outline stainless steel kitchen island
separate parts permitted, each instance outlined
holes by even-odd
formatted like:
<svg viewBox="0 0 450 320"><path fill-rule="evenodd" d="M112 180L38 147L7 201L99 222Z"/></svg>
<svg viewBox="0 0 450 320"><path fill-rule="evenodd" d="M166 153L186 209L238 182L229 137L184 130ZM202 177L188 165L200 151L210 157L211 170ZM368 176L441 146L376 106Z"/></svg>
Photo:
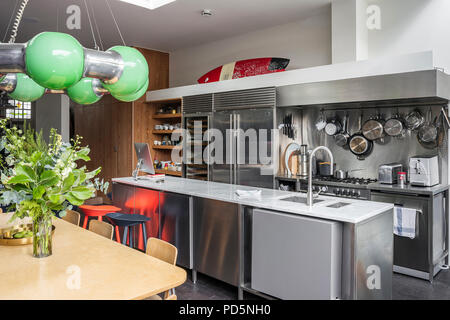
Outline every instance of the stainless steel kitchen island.
<svg viewBox="0 0 450 320"><path fill-rule="evenodd" d="M121 207L124 212L145 214L153 219L147 229L150 236L161 238L174 244L180 250L178 264L192 270L194 282L198 271L238 287L238 297L242 298L244 290L269 298L294 299L391 299L392 289L393 247L393 204L319 196L312 208L306 205L306 197L298 193L179 178L166 177L164 182L154 182L144 177L136 181L132 178L113 178L113 200L115 205ZM236 194L238 190L248 191L261 190L260 196L240 197Z"/></svg>

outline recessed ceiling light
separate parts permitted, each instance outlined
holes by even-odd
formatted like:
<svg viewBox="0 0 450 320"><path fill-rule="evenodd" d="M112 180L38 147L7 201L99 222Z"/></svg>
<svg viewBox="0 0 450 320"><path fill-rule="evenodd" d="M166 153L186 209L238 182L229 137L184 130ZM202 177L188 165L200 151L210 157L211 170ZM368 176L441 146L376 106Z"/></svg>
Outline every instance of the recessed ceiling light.
<svg viewBox="0 0 450 320"><path fill-rule="evenodd" d="M176 1L177 0L118 0L120 1L129 3L134 5L143 7L148 9L153 10L160 7Z"/></svg>
<svg viewBox="0 0 450 320"><path fill-rule="evenodd" d="M203 9L201 13L201 15L207 17L212 16L212 11L209 9Z"/></svg>

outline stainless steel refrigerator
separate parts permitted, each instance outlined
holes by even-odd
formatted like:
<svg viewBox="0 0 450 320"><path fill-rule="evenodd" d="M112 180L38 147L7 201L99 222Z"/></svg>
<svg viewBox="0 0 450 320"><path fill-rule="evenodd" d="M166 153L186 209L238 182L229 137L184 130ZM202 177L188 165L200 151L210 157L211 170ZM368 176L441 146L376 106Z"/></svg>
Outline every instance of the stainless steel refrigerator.
<svg viewBox="0 0 450 320"><path fill-rule="evenodd" d="M210 165L210 181L259 187L274 188L274 171L273 167L274 157L274 147L272 131L275 127L275 88L265 88L217 94L214 98L214 105L215 111L212 115L211 128L221 131L223 139L223 145L222 164L216 162Z"/></svg>

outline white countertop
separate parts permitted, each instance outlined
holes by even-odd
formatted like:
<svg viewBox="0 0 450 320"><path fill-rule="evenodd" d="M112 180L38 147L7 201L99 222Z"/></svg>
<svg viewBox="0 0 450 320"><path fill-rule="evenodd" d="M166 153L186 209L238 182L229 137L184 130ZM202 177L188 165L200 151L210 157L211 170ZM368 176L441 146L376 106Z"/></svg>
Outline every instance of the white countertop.
<svg viewBox="0 0 450 320"><path fill-rule="evenodd" d="M290 192L271 189L259 188L205 181L166 176L164 182L155 182L140 176L140 180L136 181L131 177L111 179L114 182L145 188L182 194L234 203L254 207L325 219L356 224L368 220L393 208L393 204L359 200L334 198L336 197L318 196L321 202L317 203L311 208L305 204L288 201L284 201L279 199L291 196L306 197L306 194L294 192ZM262 190L261 198L241 198L235 194L236 190L258 190ZM349 205L339 208L330 208L328 206L339 202L351 203Z"/></svg>

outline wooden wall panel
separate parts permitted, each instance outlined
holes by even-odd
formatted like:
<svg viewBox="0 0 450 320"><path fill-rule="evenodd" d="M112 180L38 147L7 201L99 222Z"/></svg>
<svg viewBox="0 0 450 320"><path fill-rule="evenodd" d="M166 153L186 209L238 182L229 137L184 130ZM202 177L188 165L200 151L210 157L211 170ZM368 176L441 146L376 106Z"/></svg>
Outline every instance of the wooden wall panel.
<svg viewBox="0 0 450 320"><path fill-rule="evenodd" d="M145 96L133 102L133 134L134 142L147 142L150 147L153 159L157 158L156 157L155 151L151 149L154 137L152 131L154 124L152 117L155 112L150 105L145 103ZM137 48L145 57L149 66L149 91L168 88L169 84L169 54L152 50ZM136 166L137 160L134 151L132 161L134 167Z"/></svg>
<svg viewBox="0 0 450 320"><path fill-rule="evenodd" d="M91 160L88 164L88 169L92 170L100 166L103 168L100 177L109 181L114 177L130 176L136 164L136 160L133 142L146 142L153 145L153 140L151 132L153 126L152 121L153 111L149 105L145 103L145 95L137 101L132 103L126 103L118 101L108 94L102 98L99 102L88 106L82 106L71 102L71 123L73 127L72 133L83 137L83 144L91 146ZM138 48L146 58L149 65L149 90L163 89L169 87L169 54L151 50Z"/></svg>

